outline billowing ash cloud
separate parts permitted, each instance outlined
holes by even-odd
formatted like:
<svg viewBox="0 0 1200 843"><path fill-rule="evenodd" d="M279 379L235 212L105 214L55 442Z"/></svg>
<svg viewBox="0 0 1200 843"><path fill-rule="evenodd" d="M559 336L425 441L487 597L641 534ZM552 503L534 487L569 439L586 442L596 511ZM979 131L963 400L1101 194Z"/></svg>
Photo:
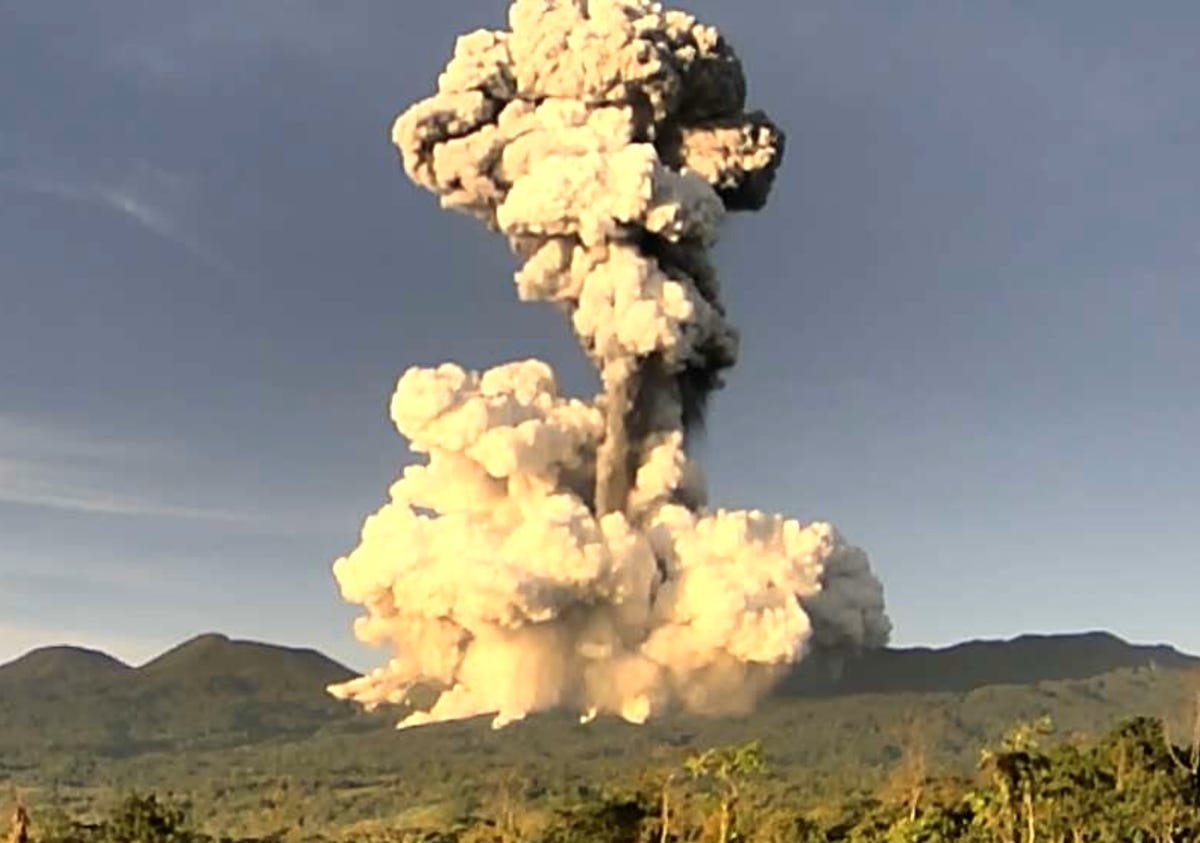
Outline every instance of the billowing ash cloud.
<svg viewBox="0 0 1200 843"><path fill-rule="evenodd" d="M590 402L561 396L549 365L532 359L474 373L452 364L404 373L390 408L398 429L428 461L405 469L385 506L365 521L359 546L334 566L343 596L367 610L354 627L360 640L392 649L388 665L330 691L372 706L434 699L401 726L492 714L497 727L548 707L573 706L587 718L606 711L638 723L673 704L708 713L746 708L812 646L848 649L882 646L890 630L879 585L863 552L844 543L832 527L762 513L707 510L702 474L686 450L688 428L701 421L707 397L737 356L737 334L727 321L708 252L725 212L762 207L783 153L783 134L761 112L745 113L746 86L739 60L715 29L647 0L515 0L506 32L478 31L461 38L434 95L401 114L392 133L408 175L449 208L469 213L506 236L523 263L515 278L519 298L559 304L600 374L604 392Z"/></svg>

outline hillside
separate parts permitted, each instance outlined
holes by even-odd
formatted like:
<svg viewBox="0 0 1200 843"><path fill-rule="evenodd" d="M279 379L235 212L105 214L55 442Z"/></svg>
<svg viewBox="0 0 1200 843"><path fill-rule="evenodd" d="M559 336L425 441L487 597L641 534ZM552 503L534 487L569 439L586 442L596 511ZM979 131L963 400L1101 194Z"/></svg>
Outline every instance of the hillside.
<svg viewBox="0 0 1200 843"><path fill-rule="evenodd" d="M304 737L332 721L354 715L350 706L330 698L323 690L325 685L352 677L355 673L313 650L284 648L209 634L192 639L140 667L133 669L102 653L62 646L37 651L0 667L0 754L15 760L54 751L82 752L104 757L123 757L154 750L174 750L243 745L279 737Z"/></svg>
<svg viewBox="0 0 1200 843"><path fill-rule="evenodd" d="M53 646L34 650L0 668L0 691L37 684L53 687L76 686L88 687L108 682L129 672L131 668L122 662L102 652L81 648L65 646Z"/></svg>
<svg viewBox="0 0 1200 843"><path fill-rule="evenodd" d="M183 643L136 669L100 652L58 646L37 650L0 667L0 752L12 759L51 748L120 758L150 752L245 746L268 740L299 739L318 733L373 730L387 720L386 714L368 718L351 705L334 700L325 693L325 686L354 676L352 671L314 650L283 647L207 634ZM817 656L806 661L786 679L760 713L803 700L860 695L881 695L880 706L912 694L962 694L994 686L1022 685L1030 695L1038 683L1082 680L1123 669L1183 669L1200 665L1200 660L1165 646L1135 646L1108 633L1023 637L1007 641L972 641L945 648L890 649L848 658Z"/></svg>
<svg viewBox="0 0 1200 843"><path fill-rule="evenodd" d="M635 769L676 764L696 749L762 739L774 769L798 782L797 798L875 781L915 746L942 770L969 774L983 745L998 739L1014 722L1051 715L1063 735L1101 732L1119 718L1135 714L1182 717L1200 671L1200 660L1169 648L1132 645L1108 634L1026 636L1007 642L970 642L943 649L894 649L846 660L814 658L748 717L712 719L676 714L639 728L607 717L584 727L566 712L539 715L495 733L485 718L397 732L388 713L367 715L324 694L325 685L351 676L351 671L316 652L201 635L135 670L95 653L62 648L34 653L0 668L0 779L36 789L54 785L59 800L84 811L131 787L191 794L200 816L222 827L263 834L262 800L269 798L278 811L301 812L319 824L385 817L409 805L454 813L514 775L555 792L626 778Z"/></svg>
<svg viewBox="0 0 1200 843"><path fill-rule="evenodd" d="M1074 679L1083 679L1121 668L1154 667L1185 669L1200 666L1200 659L1165 645L1134 645L1104 631L1062 635L1025 635L1006 641L970 641L943 648L890 648L845 659L815 658L802 663L777 689L783 696L819 696L870 693L930 692L964 692L991 685L1022 684Z"/></svg>

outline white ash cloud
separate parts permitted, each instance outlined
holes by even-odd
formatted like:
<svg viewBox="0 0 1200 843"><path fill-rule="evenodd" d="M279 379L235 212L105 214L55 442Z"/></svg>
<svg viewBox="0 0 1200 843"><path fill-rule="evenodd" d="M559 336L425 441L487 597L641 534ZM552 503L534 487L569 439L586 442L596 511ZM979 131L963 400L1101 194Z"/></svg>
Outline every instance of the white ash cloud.
<svg viewBox="0 0 1200 843"><path fill-rule="evenodd" d="M520 299L559 304L600 374L604 392L590 401L560 396L551 367L533 359L474 373L452 364L404 373L390 408L398 430L427 461L405 469L387 504L365 521L359 546L334 566L343 597L367 610L355 625L359 639L391 648L390 663L331 691L368 705L430 703L410 713L401 726L492 714L496 727L550 707L573 706L587 719L605 711L639 723L673 705L709 712L745 709L813 645L850 650L884 645L890 630L880 585L861 550L846 544L831 526L756 512L708 510L702 472L687 451L687 431L701 421L706 398L737 357L737 334L726 318L708 251L726 211L762 208L783 154L784 136L761 112L745 113L746 87L739 60L715 29L647 0L515 0L506 32L477 31L460 38L435 94L400 115L391 134L410 178L439 197L442 206L471 214L505 236L523 264L514 277Z"/></svg>

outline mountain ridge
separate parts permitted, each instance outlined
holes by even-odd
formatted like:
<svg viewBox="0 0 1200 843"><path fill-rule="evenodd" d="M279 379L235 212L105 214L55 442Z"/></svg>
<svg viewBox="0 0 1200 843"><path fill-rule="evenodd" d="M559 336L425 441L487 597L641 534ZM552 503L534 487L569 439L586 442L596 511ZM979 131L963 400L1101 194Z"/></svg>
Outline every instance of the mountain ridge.
<svg viewBox="0 0 1200 843"><path fill-rule="evenodd" d="M820 654L799 664L780 684L775 693L820 696L866 693L932 692L964 692L992 685L1032 685L1039 682L1084 679L1117 669L1143 667L1200 668L1200 658L1165 644L1133 644L1105 630L1060 634L1024 634L1008 639L974 639L943 647L886 648L845 658Z"/></svg>
<svg viewBox="0 0 1200 843"><path fill-rule="evenodd" d="M1117 668L1156 664L1166 667L1200 667L1200 658L1166 643L1133 643L1104 630L1067 633L1027 633L1008 638L971 639L944 646L889 647L857 654L813 654L801 661L781 684L781 689L809 693L854 693L961 690L992 684L1029 684L1046 680L1083 678ZM100 650L66 643L36 648L0 666L0 689L11 682L63 678L73 670L83 670L89 678L109 679L168 675L186 671L251 673L255 669L278 669L281 660L289 660L298 678L308 671L333 675L336 682L361 674L312 647L287 646L251 639L237 639L218 632L202 632L134 667ZM941 669L953 662L958 675L949 684L936 684L937 676L925 669L939 661ZM900 674L898 685L886 685L885 678ZM967 670L970 662L983 663L976 671Z"/></svg>
<svg viewBox="0 0 1200 843"><path fill-rule="evenodd" d="M136 669L84 648L42 648L0 667L0 773L33 788L72 788L82 806L131 789L190 793L220 811L247 817L261 816L263 788L304 787L297 800L339 793L328 808L331 816L344 817L351 793L361 816L375 816L381 807L460 798L472 780L476 798L485 798L487 784L519 770L542 781L563 781L577 788L627 775L632 766L681 762L687 753L759 740L769 748L773 767L818 789L841 775L850 781L880 775L904 753L905 734L920 732L934 763L967 776L975 769L981 748L996 743L1013 724L1049 716L1064 736L1100 733L1122 718L1138 714L1175 717L1179 729L1186 729L1200 685L1200 659L1165 645L1133 645L1109 633L1095 632L964 642L948 647L895 648L853 657L818 653L805 661L751 713L713 718L671 710L639 727L606 715L585 727L569 711L540 714L496 732L485 717L400 731L393 729L402 712L384 709L373 714L326 694L325 686L356 674L313 649L281 647L209 633L189 639Z"/></svg>
<svg viewBox="0 0 1200 843"><path fill-rule="evenodd" d="M0 667L0 688L7 681L43 681L61 676L74 675L81 671L90 676L115 676L133 670L131 666L100 650L68 645L52 645L33 649Z"/></svg>
<svg viewBox="0 0 1200 843"><path fill-rule="evenodd" d="M207 633L188 640L135 669L97 651L64 646L38 649L0 667L0 753L35 752L39 745L116 758L149 751L239 746L279 738L302 738L319 730L325 724L353 716L353 707L324 693L327 685L353 678L357 673L312 649L289 648Z"/></svg>
<svg viewBox="0 0 1200 843"><path fill-rule="evenodd" d="M98 671L104 669L113 674L147 674L176 668L175 664L204 658L228 650L257 651L265 656L287 654L325 664L351 675L358 675L355 671L314 648L284 645L249 639L240 639L216 632L205 632L193 636L138 665L131 665L104 651L84 646L64 643L36 647L0 665L0 684L7 678L32 674L56 673L67 667L91 668Z"/></svg>

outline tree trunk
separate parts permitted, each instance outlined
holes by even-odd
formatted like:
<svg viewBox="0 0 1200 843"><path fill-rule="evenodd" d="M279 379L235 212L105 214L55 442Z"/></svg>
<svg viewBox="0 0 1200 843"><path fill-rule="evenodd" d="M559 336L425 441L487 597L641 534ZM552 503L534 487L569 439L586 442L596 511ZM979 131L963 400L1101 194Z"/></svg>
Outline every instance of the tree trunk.
<svg viewBox="0 0 1200 843"><path fill-rule="evenodd" d="M661 793L661 824L660 843L668 843L670 836L669 828L670 816L670 778L664 784Z"/></svg>
<svg viewBox="0 0 1200 843"><path fill-rule="evenodd" d="M29 817L23 805L18 804L12 819L12 827L9 838L10 843L28 843L28 835Z"/></svg>

